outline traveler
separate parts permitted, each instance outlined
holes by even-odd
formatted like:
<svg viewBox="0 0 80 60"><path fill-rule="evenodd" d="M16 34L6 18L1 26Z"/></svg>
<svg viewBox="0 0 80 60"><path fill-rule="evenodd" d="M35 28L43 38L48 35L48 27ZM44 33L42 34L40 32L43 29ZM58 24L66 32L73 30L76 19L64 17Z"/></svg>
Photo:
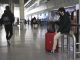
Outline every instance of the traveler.
<svg viewBox="0 0 80 60"><path fill-rule="evenodd" d="M53 39L54 39L54 42L52 52L54 53L56 49L58 39L64 34L71 32L70 31L71 24L70 20L70 16L68 12L65 11L64 7L62 7L58 9L58 14L60 15L59 20L55 22L59 27L59 28Z"/></svg>
<svg viewBox="0 0 80 60"><path fill-rule="evenodd" d="M10 7L8 6L6 6L3 14L1 18L2 24L4 25L6 33L6 38L8 43L11 44L9 43L11 38L13 34L13 29L14 17L13 13L10 11Z"/></svg>

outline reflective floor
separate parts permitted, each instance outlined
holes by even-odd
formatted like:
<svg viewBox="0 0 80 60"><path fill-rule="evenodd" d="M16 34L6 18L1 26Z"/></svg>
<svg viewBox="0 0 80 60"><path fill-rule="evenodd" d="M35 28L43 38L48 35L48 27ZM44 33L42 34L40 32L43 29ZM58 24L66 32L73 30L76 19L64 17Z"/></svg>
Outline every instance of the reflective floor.
<svg viewBox="0 0 80 60"><path fill-rule="evenodd" d="M64 53L59 49L60 50L59 53L51 54L50 54L46 52L45 51L45 34L47 30L45 26L41 27L39 25L38 29L37 26L34 28L33 28L29 25L20 26L18 25L19 26L14 26L14 34L12 38L11 39L11 43L10 47L6 45L8 44L7 43L5 35L6 35L5 31L4 26L0 27L0 60L73 60L73 59L72 55L74 54L68 55L65 51ZM80 59L76 59L79 60L80 60Z"/></svg>

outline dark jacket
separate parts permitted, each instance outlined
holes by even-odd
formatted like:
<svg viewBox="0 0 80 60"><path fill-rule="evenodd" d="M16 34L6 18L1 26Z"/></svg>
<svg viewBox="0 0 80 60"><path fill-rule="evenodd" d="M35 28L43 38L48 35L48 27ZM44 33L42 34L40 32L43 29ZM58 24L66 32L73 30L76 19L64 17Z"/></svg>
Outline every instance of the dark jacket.
<svg viewBox="0 0 80 60"><path fill-rule="evenodd" d="M70 18L70 14L69 16L68 12L65 12L63 16L60 16L59 21L55 23L59 25L59 27L58 32L65 33L69 33L70 31L71 23Z"/></svg>
<svg viewBox="0 0 80 60"><path fill-rule="evenodd" d="M15 19L14 18L13 12L12 14L11 11L7 10L5 10L1 18L1 22L4 23L3 18L3 17L8 16L10 20L11 25L10 23L11 26L13 24Z"/></svg>

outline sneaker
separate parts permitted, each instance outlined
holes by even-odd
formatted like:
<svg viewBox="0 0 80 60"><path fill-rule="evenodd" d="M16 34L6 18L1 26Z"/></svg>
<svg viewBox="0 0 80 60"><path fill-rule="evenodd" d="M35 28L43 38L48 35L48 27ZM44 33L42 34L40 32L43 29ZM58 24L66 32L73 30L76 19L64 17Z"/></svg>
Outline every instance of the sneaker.
<svg viewBox="0 0 80 60"><path fill-rule="evenodd" d="M51 55L55 55L55 53L56 52L52 51L48 54Z"/></svg>
<svg viewBox="0 0 80 60"><path fill-rule="evenodd" d="M52 49L51 53L57 53L57 51L55 50L53 51Z"/></svg>
<svg viewBox="0 0 80 60"><path fill-rule="evenodd" d="M55 53L52 49L51 53Z"/></svg>

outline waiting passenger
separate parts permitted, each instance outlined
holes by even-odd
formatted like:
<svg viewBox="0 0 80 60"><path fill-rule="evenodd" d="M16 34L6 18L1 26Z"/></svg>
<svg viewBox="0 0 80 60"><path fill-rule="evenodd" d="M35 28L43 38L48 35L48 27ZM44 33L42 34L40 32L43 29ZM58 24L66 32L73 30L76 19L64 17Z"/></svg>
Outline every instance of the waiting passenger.
<svg viewBox="0 0 80 60"><path fill-rule="evenodd" d="M31 19L31 25L34 24L38 23L37 22L35 17Z"/></svg>
<svg viewBox="0 0 80 60"><path fill-rule="evenodd" d="M66 13L64 7L62 7L58 9L58 13L60 16L59 21L54 22L59 26L59 28L56 34L53 39L54 39L53 49L52 52L54 53L56 48L58 39L65 33L69 33L70 31L71 24L70 17L69 13L67 11Z"/></svg>

